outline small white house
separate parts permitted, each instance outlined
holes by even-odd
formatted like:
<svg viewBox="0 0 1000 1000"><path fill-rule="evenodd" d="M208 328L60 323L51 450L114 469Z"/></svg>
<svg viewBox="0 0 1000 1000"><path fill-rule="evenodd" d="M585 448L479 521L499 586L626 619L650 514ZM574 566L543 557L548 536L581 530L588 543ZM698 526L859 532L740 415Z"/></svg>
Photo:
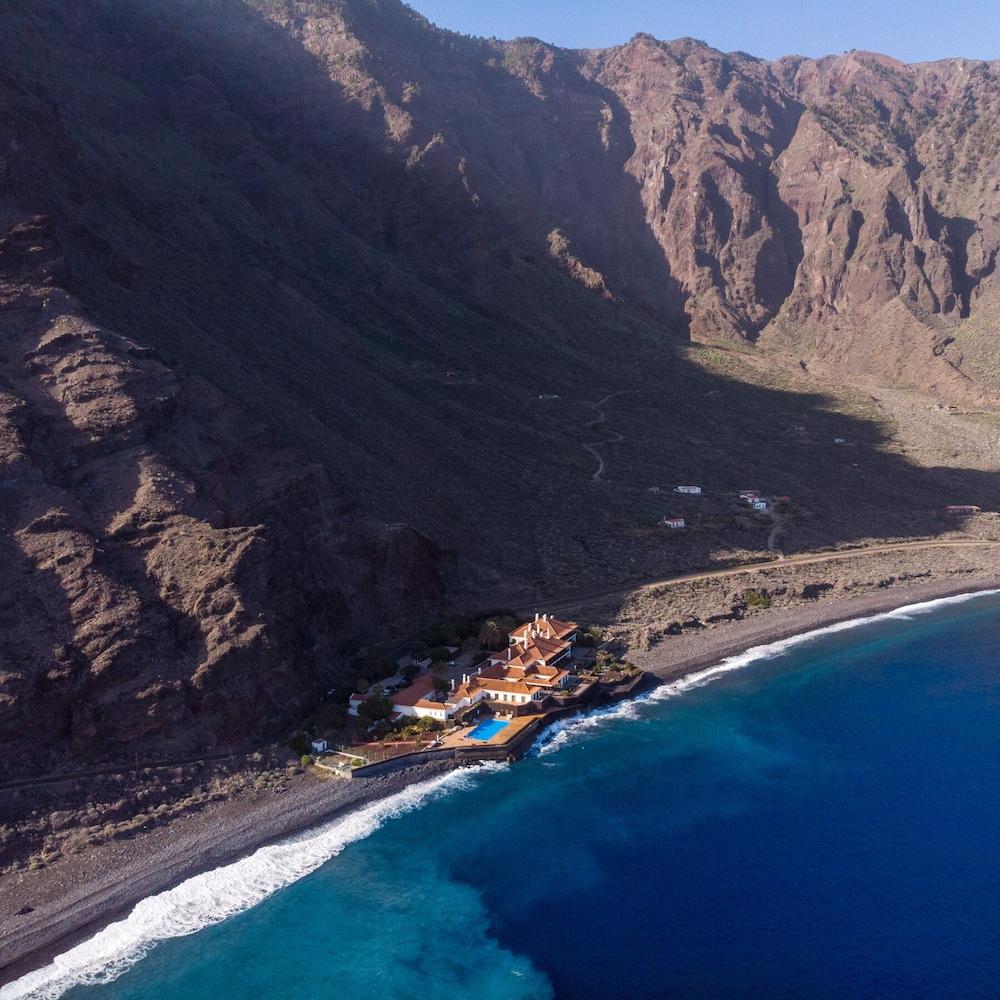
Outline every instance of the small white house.
<svg viewBox="0 0 1000 1000"><path fill-rule="evenodd" d="M662 523L669 528L674 529L683 529L686 525L685 519L681 517L664 517Z"/></svg>
<svg viewBox="0 0 1000 1000"><path fill-rule="evenodd" d="M762 498L757 498L757 499L750 501L750 506L756 511L766 511L768 507L768 501Z"/></svg>
<svg viewBox="0 0 1000 1000"><path fill-rule="evenodd" d="M328 742L325 740L313 740L311 743L311 750L313 754L320 754L326 752L328 749Z"/></svg>
<svg viewBox="0 0 1000 1000"><path fill-rule="evenodd" d="M682 494L699 495L702 493L702 487L695 485L679 485L675 487L675 492Z"/></svg>
<svg viewBox="0 0 1000 1000"><path fill-rule="evenodd" d="M355 693L350 696L348 707L348 715L357 716L359 707L363 702L367 700L369 696L367 694Z"/></svg>

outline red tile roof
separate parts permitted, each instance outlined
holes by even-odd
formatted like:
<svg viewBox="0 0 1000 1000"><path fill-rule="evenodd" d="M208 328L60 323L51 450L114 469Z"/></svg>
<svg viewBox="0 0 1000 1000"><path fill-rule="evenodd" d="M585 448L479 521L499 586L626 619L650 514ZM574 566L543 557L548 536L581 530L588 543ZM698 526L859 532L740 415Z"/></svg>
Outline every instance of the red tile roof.
<svg viewBox="0 0 1000 1000"><path fill-rule="evenodd" d="M494 678L487 678L479 677L477 679L479 686L487 690L500 691L525 694L531 694L531 689L526 683L518 681L512 681Z"/></svg>
<svg viewBox="0 0 1000 1000"><path fill-rule="evenodd" d="M434 678L429 674L422 674L415 679L412 684L393 696L393 704L413 707L433 690Z"/></svg>
<svg viewBox="0 0 1000 1000"><path fill-rule="evenodd" d="M517 641L523 641L532 637L532 634L536 632L543 637L556 640L564 640L579 628L576 622L560 620L553 617L539 618L524 624L509 634L511 639Z"/></svg>

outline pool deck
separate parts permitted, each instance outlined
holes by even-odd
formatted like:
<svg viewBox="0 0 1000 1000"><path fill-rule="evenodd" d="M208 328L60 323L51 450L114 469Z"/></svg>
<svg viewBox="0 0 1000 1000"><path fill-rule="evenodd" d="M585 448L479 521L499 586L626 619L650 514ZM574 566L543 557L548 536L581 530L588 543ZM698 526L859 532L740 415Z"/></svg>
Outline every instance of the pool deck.
<svg viewBox="0 0 1000 1000"><path fill-rule="evenodd" d="M502 747L512 742L526 729L542 717L541 713L534 715L517 717L510 719L499 719L507 724L498 732L487 740L471 739L469 735L479 723L486 720L481 719L471 726L464 726L460 731L443 738L441 748Z"/></svg>

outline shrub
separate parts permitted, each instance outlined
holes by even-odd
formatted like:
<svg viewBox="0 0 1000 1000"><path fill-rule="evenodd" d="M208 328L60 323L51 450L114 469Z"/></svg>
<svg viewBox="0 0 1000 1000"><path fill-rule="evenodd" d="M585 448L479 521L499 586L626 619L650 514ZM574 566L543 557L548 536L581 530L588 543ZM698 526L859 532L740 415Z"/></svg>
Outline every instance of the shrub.
<svg viewBox="0 0 1000 1000"><path fill-rule="evenodd" d="M309 767L313 762L313 757L309 754L303 754L300 759L300 762L303 767Z"/></svg>
<svg viewBox="0 0 1000 1000"><path fill-rule="evenodd" d="M295 755L307 755L310 748L310 742L309 738L305 733L297 732L290 739L288 743L289 748Z"/></svg>
<svg viewBox="0 0 1000 1000"><path fill-rule="evenodd" d="M456 645L461 640L456 630L451 624L445 623L433 626L424 632L421 637L424 643L431 647L446 645Z"/></svg>
<svg viewBox="0 0 1000 1000"><path fill-rule="evenodd" d="M308 718L305 724L310 730L336 730L342 728L346 721L346 711L342 705L334 703L329 703L322 706Z"/></svg>
<svg viewBox="0 0 1000 1000"><path fill-rule="evenodd" d="M392 701L388 698L380 696L372 696L361 703L358 708L358 715L364 723L370 724L388 719L392 712Z"/></svg>
<svg viewBox="0 0 1000 1000"><path fill-rule="evenodd" d="M594 665L594 673L601 674L618 667L618 660L613 654L606 650L600 650L597 654Z"/></svg>
<svg viewBox="0 0 1000 1000"><path fill-rule="evenodd" d="M591 625L580 630L578 634L578 641L581 646L591 647L599 645L604 640L604 632L599 626Z"/></svg>
<svg viewBox="0 0 1000 1000"><path fill-rule="evenodd" d="M745 595L745 599L748 606L756 608L769 608L772 603L771 597L765 593L755 590L748 590Z"/></svg>

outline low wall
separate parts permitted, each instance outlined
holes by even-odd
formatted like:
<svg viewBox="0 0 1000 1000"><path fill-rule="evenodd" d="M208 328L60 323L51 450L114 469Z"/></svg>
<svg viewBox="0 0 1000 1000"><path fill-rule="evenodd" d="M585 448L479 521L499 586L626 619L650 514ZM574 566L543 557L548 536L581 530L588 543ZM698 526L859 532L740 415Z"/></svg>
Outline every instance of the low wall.
<svg viewBox="0 0 1000 1000"><path fill-rule="evenodd" d="M540 721L526 727L509 743L501 746L455 747L415 751L351 769L348 773L352 779L377 776L433 762L452 761L456 767L487 760L505 761L516 758L533 743L544 722Z"/></svg>

